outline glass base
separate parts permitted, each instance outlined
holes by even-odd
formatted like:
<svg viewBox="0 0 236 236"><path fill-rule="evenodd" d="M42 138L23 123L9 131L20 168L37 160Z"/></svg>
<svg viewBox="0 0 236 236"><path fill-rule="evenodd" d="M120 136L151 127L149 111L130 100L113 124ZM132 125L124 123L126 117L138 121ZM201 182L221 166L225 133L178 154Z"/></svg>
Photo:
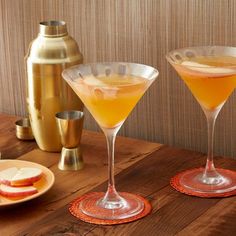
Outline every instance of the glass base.
<svg viewBox="0 0 236 236"><path fill-rule="evenodd" d="M230 195L236 194L236 172L224 169L216 169L218 175L215 177L210 177L206 178L204 175L204 168L197 168L195 169L191 169L180 173L171 180L171 185L177 190L184 193L191 195L199 196L204 197L215 197L219 196L220 197L227 196L227 193L231 193Z"/></svg>
<svg viewBox="0 0 236 236"><path fill-rule="evenodd" d="M103 198L105 195L105 193L92 193L82 200L79 206L80 210L85 214L92 217L100 219L109 220L124 219L132 217L136 215L137 215L144 210L144 202L137 196L133 194L127 193L120 193L121 198L119 202L114 203L108 202L104 203Z"/></svg>

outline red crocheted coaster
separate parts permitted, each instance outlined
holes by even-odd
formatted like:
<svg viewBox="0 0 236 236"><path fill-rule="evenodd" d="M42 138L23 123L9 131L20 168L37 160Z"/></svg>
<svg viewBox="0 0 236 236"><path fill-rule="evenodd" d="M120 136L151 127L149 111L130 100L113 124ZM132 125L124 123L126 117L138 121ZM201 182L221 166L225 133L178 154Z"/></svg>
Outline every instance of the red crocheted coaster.
<svg viewBox="0 0 236 236"><path fill-rule="evenodd" d="M180 180L183 174L184 175L185 175L195 170L199 170L203 171L205 169L201 168L194 168L196 169L192 169L184 171L179 173L173 177L172 177L170 181L170 185L176 190L184 194L205 198L220 198L227 197L231 196L236 195L236 189L233 190L228 192L220 193L214 192L206 193L196 192L192 190L189 188L187 188L182 185L181 186ZM235 179L236 177L236 172L234 171L223 169L217 168L218 171L221 171L225 173L230 176L233 176Z"/></svg>
<svg viewBox="0 0 236 236"><path fill-rule="evenodd" d="M93 192L84 195L74 200L71 204L69 208L70 213L74 216L83 221L94 224L103 225L113 225L126 223L135 221L144 217L150 213L152 209L151 204L144 198L138 195L129 193L123 192L120 193L121 196L125 197L125 195L132 195L134 196L143 202L144 206L144 210L137 215L128 218L115 220L100 219L89 216L85 214L79 209L79 205L81 201L92 196L94 197L95 195L100 197L104 196L104 193L100 192Z"/></svg>

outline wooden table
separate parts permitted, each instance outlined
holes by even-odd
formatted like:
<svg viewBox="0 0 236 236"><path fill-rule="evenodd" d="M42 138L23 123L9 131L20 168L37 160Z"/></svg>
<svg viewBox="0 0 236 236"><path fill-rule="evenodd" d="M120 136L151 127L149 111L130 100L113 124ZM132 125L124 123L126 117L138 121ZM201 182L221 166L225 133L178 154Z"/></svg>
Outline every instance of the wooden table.
<svg viewBox="0 0 236 236"><path fill-rule="evenodd" d="M52 189L42 196L36 199L4 209L0 209L0 236L17 235L115 235L192 235L225 235L229 236L236 235L236 196L222 199L205 199L184 195L172 189L169 184L170 177L185 169L204 165L205 159L203 154L196 152L164 146L160 144L122 137L117 137L115 162L116 181L117 189L121 191L128 191L139 194L149 199L153 207L152 213L146 217L135 222L116 226L101 226L89 224L78 220L68 212L68 204L77 197L89 191L105 191L107 175L107 161L105 140L103 134L88 131L84 131L82 141L84 149L85 168L81 171L75 172L58 170L57 165L59 157L59 153L49 153L40 151L34 142L23 142L15 139L14 121L18 118L6 115L0 115L0 148L4 159L18 159L32 161L46 166L54 172L56 180ZM216 157L216 164L236 171L236 161L228 158Z"/></svg>

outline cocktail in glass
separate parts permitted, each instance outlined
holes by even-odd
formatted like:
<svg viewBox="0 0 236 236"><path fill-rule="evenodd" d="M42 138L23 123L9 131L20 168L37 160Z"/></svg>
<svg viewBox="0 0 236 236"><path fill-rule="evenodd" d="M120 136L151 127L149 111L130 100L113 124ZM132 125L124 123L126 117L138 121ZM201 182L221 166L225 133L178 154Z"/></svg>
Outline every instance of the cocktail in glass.
<svg viewBox="0 0 236 236"><path fill-rule="evenodd" d="M140 64L116 62L110 62L108 63L99 63L80 65L67 69L62 74L64 78L80 98L86 107L90 112L101 128L105 135L107 140L108 154L108 188L106 193L91 194L83 199L79 206L80 210L87 215L95 218L112 220L129 218L138 214L143 211L144 205L141 199L134 194L124 193L120 194L116 191L114 177L114 146L116 135L123 123L142 96L158 75L158 71L152 67Z"/></svg>
<svg viewBox="0 0 236 236"><path fill-rule="evenodd" d="M207 197L226 196L232 194L236 189L236 172L219 168L215 168L213 161L213 137L215 121L221 109L236 86L236 48L232 47L216 46L205 46L201 47L193 47L180 49L172 51L167 55L167 59L172 66L173 66L192 93L200 105L207 119L208 129L208 153L207 162L205 168L198 168L186 171L178 175L179 184L183 192L198 196Z"/></svg>

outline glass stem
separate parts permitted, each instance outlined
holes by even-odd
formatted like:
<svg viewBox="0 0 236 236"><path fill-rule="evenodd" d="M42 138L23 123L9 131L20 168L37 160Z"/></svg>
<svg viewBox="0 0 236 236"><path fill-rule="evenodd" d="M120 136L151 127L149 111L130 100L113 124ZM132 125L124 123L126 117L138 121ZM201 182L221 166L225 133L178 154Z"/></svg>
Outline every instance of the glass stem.
<svg viewBox="0 0 236 236"><path fill-rule="evenodd" d="M114 176L114 148L116 136L116 132L109 130L106 134L107 145L108 153L108 189L109 193L113 195L114 194L116 195L115 183Z"/></svg>
<svg viewBox="0 0 236 236"><path fill-rule="evenodd" d="M214 132L215 122L220 110L220 108L214 111L204 110L207 120L208 134L208 151L207 160L205 168L202 179L203 182L207 184L215 184L219 181L217 180L220 176L219 174L216 170L214 164L213 158L213 154Z"/></svg>
<svg viewBox="0 0 236 236"><path fill-rule="evenodd" d="M124 198L120 197L116 190L115 186L114 173L114 147L115 143L116 135L120 127L117 127L113 129L107 129L103 128L104 133L106 137L108 152L108 188L106 193L103 199L100 200L98 204L101 206L105 208L111 209L115 209L123 206L124 204Z"/></svg>

